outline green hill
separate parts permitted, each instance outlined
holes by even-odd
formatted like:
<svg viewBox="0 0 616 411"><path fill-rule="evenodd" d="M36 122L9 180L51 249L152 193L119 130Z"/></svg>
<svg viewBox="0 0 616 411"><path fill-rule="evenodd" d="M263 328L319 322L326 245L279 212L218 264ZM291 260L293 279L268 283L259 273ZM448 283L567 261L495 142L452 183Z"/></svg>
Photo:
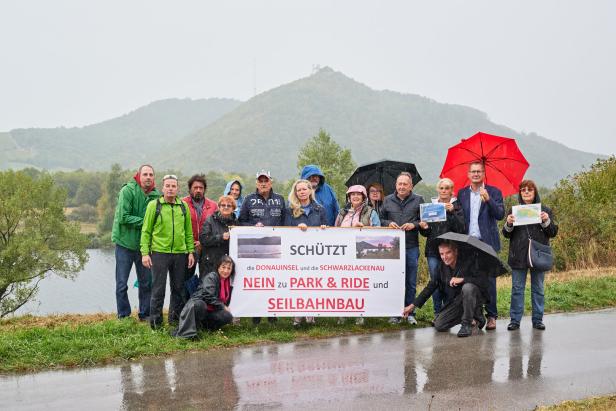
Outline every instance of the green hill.
<svg viewBox="0 0 616 411"><path fill-rule="evenodd" d="M390 91L376 91L328 68L324 68L313 75L260 94L220 118L205 128L186 137L178 150L168 150L156 160L165 166L172 167L182 164L181 168L189 172L202 168L238 171L252 173L261 168L271 169L276 178L290 178L296 175L296 157L298 149L322 127L341 145L351 149L355 159L359 164L385 158L414 162L426 182L436 182L449 147L479 131L516 138L531 167L527 175L544 185L550 185L585 165L589 165L599 156L570 149L561 144L533 134L525 135L490 121L486 114L473 108L451 104L443 104L421 96Z"/></svg>
<svg viewBox="0 0 616 411"><path fill-rule="evenodd" d="M62 127L47 129L40 128L16 129L9 132L0 134L0 145L3 153L0 157L0 168L27 166L50 169L106 169L115 162L127 167L133 167L142 162L152 162L153 158L168 141L177 142L181 137L204 127L238 106L241 102L229 99L203 99L199 100L181 99L167 99L152 103L120 117L89 126L68 128Z"/></svg>

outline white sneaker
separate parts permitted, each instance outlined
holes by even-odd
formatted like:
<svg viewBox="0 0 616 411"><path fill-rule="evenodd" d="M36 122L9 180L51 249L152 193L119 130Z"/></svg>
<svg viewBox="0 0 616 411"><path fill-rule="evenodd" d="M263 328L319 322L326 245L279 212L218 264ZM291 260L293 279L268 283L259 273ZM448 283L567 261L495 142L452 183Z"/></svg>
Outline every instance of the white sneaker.
<svg viewBox="0 0 616 411"><path fill-rule="evenodd" d="M388 321L391 324L399 324L400 322L400 318L398 317L390 317Z"/></svg>
<svg viewBox="0 0 616 411"><path fill-rule="evenodd" d="M407 318L407 320L408 324L413 325L417 325L418 323L415 317L410 315Z"/></svg>
<svg viewBox="0 0 616 411"><path fill-rule="evenodd" d="M364 325L364 317L358 317L355 322L356 325Z"/></svg>
<svg viewBox="0 0 616 411"><path fill-rule="evenodd" d="M338 317L337 321L337 325L343 325L345 322L346 318L344 317Z"/></svg>

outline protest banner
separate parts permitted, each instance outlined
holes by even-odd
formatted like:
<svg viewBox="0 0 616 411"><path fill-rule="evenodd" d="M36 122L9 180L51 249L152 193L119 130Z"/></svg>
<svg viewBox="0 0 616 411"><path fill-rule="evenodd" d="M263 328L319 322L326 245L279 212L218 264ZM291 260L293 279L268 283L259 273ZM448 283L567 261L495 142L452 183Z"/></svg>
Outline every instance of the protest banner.
<svg viewBox="0 0 616 411"><path fill-rule="evenodd" d="M236 272L230 309L235 317L277 316L282 317L307 316L343 317L364 316L399 316L403 308L405 269L405 239L403 231L383 228L322 228L310 227L305 232L295 227L233 227L230 231L230 255L236 263Z"/></svg>

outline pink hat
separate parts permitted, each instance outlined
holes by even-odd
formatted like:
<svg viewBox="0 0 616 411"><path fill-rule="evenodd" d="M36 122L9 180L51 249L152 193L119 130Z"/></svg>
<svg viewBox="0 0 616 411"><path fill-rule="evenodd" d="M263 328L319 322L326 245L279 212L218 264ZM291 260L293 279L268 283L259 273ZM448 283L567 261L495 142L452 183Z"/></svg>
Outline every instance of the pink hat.
<svg viewBox="0 0 616 411"><path fill-rule="evenodd" d="M350 187L349 187L346 193L348 195L347 196L351 193L359 193L363 194L364 197L367 198L367 193L365 187L362 185L354 185Z"/></svg>

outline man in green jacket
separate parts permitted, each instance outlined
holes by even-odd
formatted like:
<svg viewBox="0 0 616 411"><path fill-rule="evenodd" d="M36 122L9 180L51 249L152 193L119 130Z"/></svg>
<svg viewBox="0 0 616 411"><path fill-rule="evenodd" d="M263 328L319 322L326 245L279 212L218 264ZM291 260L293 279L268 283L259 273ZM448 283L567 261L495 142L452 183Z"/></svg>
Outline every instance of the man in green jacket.
<svg viewBox="0 0 616 411"><path fill-rule="evenodd" d="M118 318L128 317L131 313L131 306L127 295L129 277L131 269L134 263L139 285L138 297L139 301L139 310L138 315L140 320L145 321L150 313L151 286L150 281L151 274L150 269L143 266L140 251L140 241L142 224L147 204L152 200L157 198L162 194L155 188L154 169L149 165L142 165L132 179L123 186L119 193L112 229L112 240L116 245L115 253L116 265L116 292L117 314Z"/></svg>
<svg viewBox="0 0 616 411"><path fill-rule="evenodd" d="M163 179L163 196L156 200L149 203L146 209L140 243L143 265L152 269L152 289L150 309L150 324L153 330L159 328L163 322L162 312L165 294L167 273L169 273L171 295L168 323L177 323L181 312L188 296L185 288L186 270L194 265L194 247L191 218L187 204L177 197L178 191L178 181L176 175L165 175Z"/></svg>

